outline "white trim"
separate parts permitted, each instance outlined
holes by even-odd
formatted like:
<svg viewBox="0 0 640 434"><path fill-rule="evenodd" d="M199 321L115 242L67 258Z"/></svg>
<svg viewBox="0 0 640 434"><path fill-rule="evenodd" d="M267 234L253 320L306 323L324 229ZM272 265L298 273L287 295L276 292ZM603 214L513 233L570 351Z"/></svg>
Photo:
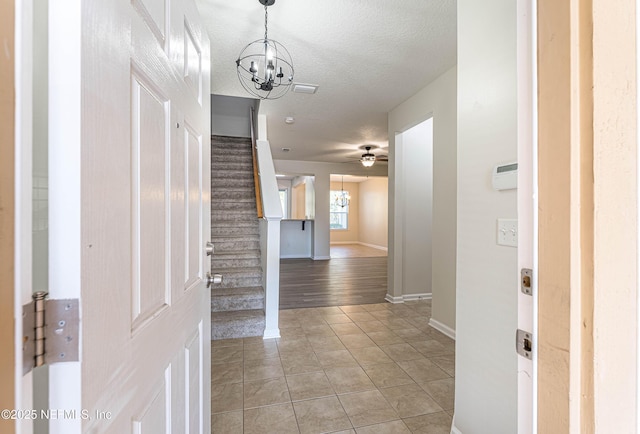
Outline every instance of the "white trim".
<svg viewBox="0 0 640 434"><path fill-rule="evenodd" d="M452 420L451 433L452 434L462 434L462 433L455 425L455 413Z"/></svg>
<svg viewBox="0 0 640 434"><path fill-rule="evenodd" d="M387 293L385 297L385 300L390 303L395 304L404 303L404 299L403 296L394 297L388 293Z"/></svg>
<svg viewBox="0 0 640 434"><path fill-rule="evenodd" d="M288 255L282 255L281 254L280 259L309 259L312 257L309 255L301 255L292 254Z"/></svg>
<svg viewBox="0 0 640 434"><path fill-rule="evenodd" d="M358 241L333 241L329 243L331 244L329 245L348 245L355 244L364 246L380 250L387 251L388 251L388 247L371 244Z"/></svg>
<svg viewBox="0 0 640 434"><path fill-rule="evenodd" d="M425 300L432 299L432 293L407 294L395 297L387 293L385 297L385 300L390 303L396 304L401 303L405 303L403 302L408 301Z"/></svg>
<svg viewBox="0 0 640 434"><path fill-rule="evenodd" d="M456 331L450 327L432 318L430 318L429 322L429 326L430 326L454 340L456 339Z"/></svg>
<svg viewBox="0 0 640 434"><path fill-rule="evenodd" d="M311 258L314 260L329 260L332 258L329 256L315 256Z"/></svg>
<svg viewBox="0 0 640 434"><path fill-rule="evenodd" d="M358 243L358 244L376 249L386 251L388 251L388 247L381 246L367 243L359 242Z"/></svg>
<svg viewBox="0 0 640 434"><path fill-rule="evenodd" d="M406 301L427 300L433 299L432 298L432 293L418 293L416 294L406 294L402 296L405 302Z"/></svg>
<svg viewBox="0 0 640 434"><path fill-rule="evenodd" d="M276 329L268 329L270 330L265 329L263 337L263 339L269 339L280 338L280 332L279 328L274 328Z"/></svg>

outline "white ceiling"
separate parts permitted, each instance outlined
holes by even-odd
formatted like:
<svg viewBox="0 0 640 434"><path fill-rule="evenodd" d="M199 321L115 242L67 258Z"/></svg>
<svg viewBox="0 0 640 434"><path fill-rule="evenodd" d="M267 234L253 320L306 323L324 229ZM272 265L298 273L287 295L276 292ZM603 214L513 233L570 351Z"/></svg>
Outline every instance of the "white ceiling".
<svg viewBox="0 0 640 434"><path fill-rule="evenodd" d="M267 115L268 134L274 159L343 162L356 160L363 152L360 147L366 144L378 146L374 153L386 155L388 146L387 113L456 63L456 0L278 0L269 9L269 37L283 44L291 53L295 69L294 82L316 84L320 87L315 95L289 93L279 100L261 101L260 113ZM264 36L264 7L256 0L196 0L211 38L211 93L219 95L248 97L237 78L235 61L244 45ZM286 116L293 116L296 122L290 126L283 121ZM282 147L292 148L289 153L281 152Z"/></svg>

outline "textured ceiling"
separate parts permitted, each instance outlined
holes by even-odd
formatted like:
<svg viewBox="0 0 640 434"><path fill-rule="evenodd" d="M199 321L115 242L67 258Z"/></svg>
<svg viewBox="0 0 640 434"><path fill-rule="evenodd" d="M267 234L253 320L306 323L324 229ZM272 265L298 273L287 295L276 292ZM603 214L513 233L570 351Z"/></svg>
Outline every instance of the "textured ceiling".
<svg viewBox="0 0 640 434"><path fill-rule="evenodd" d="M374 153L385 154L388 146L387 113L456 63L456 0L276 0L275 5L269 7L269 37L283 44L290 51L295 67L294 82L320 85L315 95L289 93L279 100L261 101L260 114L266 114L269 139L275 159L339 162L352 161L362 154L361 145L372 144L379 147ZM211 93L221 95L248 97L237 78L235 60L244 45L264 35L264 10L258 0L196 0L211 38ZM296 122L290 126L283 121L286 116L293 116ZM282 147L292 148L289 153L281 152Z"/></svg>

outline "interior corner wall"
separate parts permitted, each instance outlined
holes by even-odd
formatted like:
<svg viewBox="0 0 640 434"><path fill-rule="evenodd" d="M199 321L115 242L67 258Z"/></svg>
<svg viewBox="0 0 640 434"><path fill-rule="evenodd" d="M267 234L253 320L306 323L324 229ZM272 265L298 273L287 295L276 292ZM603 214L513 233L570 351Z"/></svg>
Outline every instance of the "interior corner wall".
<svg viewBox="0 0 640 434"><path fill-rule="evenodd" d="M390 296L400 297L406 293L402 276L404 265L402 239L402 211L410 198L405 199L402 192L404 188L403 183L402 162L396 154L396 134L403 132L433 116L433 199L432 244L432 273L431 284L433 301L432 318L451 329L455 329L456 315L456 166L456 137L457 133L456 90L457 71L455 67L440 76L409 99L398 106L389 113L389 176L388 251L389 259L388 282L388 292ZM403 228L409 231L421 228Z"/></svg>
<svg viewBox="0 0 640 434"><path fill-rule="evenodd" d="M347 230L330 230L330 243L346 243L350 242L355 243L359 242L359 225L361 217L359 210L360 199L359 198L359 183L344 183L344 190L348 192L351 198L348 210L348 226ZM338 191L342 189L342 182L330 182L330 190L332 191L337 190Z"/></svg>
<svg viewBox="0 0 640 434"><path fill-rule="evenodd" d="M514 347L514 334L517 327L518 295L517 248L496 245L497 218L517 218L517 190L496 191L492 189L491 174L493 165L517 160L517 60L516 56L517 26L516 3L511 0L458 0L458 187L456 367L455 404L455 427L463 434L517 433L517 357Z"/></svg>
<svg viewBox="0 0 640 434"><path fill-rule="evenodd" d="M358 241L365 244L384 248L388 247L388 178L384 177L372 177L367 180L359 183L359 228Z"/></svg>
<svg viewBox="0 0 640 434"><path fill-rule="evenodd" d="M237 137L251 137L249 110L253 107L257 114L259 104L259 100L247 98L217 95L211 94L211 134L215 135Z"/></svg>

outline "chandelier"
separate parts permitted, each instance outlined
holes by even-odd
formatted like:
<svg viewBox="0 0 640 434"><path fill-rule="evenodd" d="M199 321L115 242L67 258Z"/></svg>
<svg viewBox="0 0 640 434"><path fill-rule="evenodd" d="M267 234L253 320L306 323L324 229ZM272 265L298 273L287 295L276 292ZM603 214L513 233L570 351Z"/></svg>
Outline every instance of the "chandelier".
<svg viewBox="0 0 640 434"><path fill-rule="evenodd" d="M344 191L344 176L342 176L342 183L341 192L337 195L335 197L335 204L340 207L343 208L349 205L351 197L350 197L349 193Z"/></svg>
<svg viewBox="0 0 640 434"><path fill-rule="evenodd" d="M283 45L274 40L268 38L268 16L267 7L274 4L276 0L257 0L264 6L265 16L265 29L264 38L256 40L246 45L239 55L236 61L238 78L245 90L254 96L261 99L276 99L282 97L288 90L293 80L294 72L293 62L289 53Z"/></svg>
<svg viewBox="0 0 640 434"><path fill-rule="evenodd" d="M370 152L370 151L372 147L371 146L367 146L365 147L366 153L362 155L360 161L364 167L370 167L375 163L376 159L375 155L371 153Z"/></svg>

